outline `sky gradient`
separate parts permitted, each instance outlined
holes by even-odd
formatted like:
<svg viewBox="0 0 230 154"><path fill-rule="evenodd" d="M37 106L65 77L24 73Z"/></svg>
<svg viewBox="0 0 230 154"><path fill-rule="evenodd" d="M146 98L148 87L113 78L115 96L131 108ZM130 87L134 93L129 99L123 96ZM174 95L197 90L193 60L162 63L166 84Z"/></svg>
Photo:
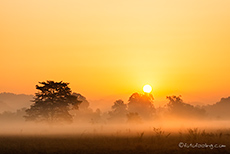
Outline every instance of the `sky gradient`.
<svg viewBox="0 0 230 154"><path fill-rule="evenodd" d="M65 0L26 0L22 1L14 0L0 0L0 9L1 26L0 31L0 92L9 92L31 94L36 92L35 85L40 81L51 80L69 82L72 90L80 93L92 100L108 99L115 100L120 98L127 99L134 92L141 92L144 85L149 83L153 88L153 94L156 101L164 100L167 95L182 95L186 102L195 102L214 103L222 97L230 96L230 61L230 28L230 1L226 0L194 0L190 1L178 0L173 1L169 0L144 0L140 1L124 0L109 1L105 0L87 0L81 1Z"/></svg>

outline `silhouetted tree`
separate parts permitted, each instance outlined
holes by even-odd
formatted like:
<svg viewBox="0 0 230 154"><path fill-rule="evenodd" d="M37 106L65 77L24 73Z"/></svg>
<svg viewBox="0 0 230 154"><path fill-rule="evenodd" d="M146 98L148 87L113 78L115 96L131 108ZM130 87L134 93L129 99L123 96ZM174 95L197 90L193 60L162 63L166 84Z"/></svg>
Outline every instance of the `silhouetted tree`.
<svg viewBox="0 0 230 154"><path fill-rule="evenodd" d="M85 97L79 93L75 93L74 91L73 95L77 97L80 102L81 100L80 106L79 104L79 109L83 109L84 110L88 109L89 105L89 103L86 98L87 97Z"/></svg>
<svg viewBox="0 0 230 154"><path fill-rule="evenodd" d="M169 104L168 102L167 106L169 110L169 113L175 116L178 116L182 118L185 117L189 118L196 117L201 117L205 115L205 110L197 107L194 107L194 106L183 102L182 98L181 100L181 96L168 96L166 97L169 101Z"/></svg>
<svg viewBox="0 0 230 154"><path fill-rule="evenodd" d="M70 112L73 116L73 121L76 123L90 123L88 122L95 123L99 123L100 121L100 119L101 113L99 109L95 111L89 107L89 103L90 104L86 98L82 95L78 93L73 93L74 96L77 96L79 101L81 101L81 104L79 106L79 110L74 110Z"/></svg>
<svg viewBox="0 0 230 154"><path fill-rule="evenodd" d="M230 105L230 97L226 97L228 98L220 98L222 99L218 102L212 105L207 105L202 107L207 111L207 113L208 115L213 118L218 119L230 119L230 111L229 113Z"/></svg>
<svg viewBox="0 0 230 154"><path fill-rule="evenodd" d="M128 111L133 113L137 113L139 114L141 118L146 119L146 120L152 118L154 116L155 112L155 108L153 104L153 96L150 94L141 94L135 93L131 95L129 99L128 107Z"/></svg>
<svg viewBox="0 0 230 154"><path fill-rule="evenodd" d="M112 111L109 111L110 119L111 120L115 120L115 121L119 120L120 122L123 121L125 122L126 120L126 116L128 112L127 111L127 106L124 102L124 101L120 99L115 101L113 106L112 107Z"/></svg>
<svg viewBox="0 0 230 154"><path fill-rule="evenodd" d="M79 101L77 96L73 95L71 89L68 87L69 83L61 82L48 81L44 82L38 82L42 85L36 85L36 88L39 92L35 93L34 101L33 99L34 104L28 109L26 111L26 117L25 115L26 120L33 121L45 121L49 123L60 122L72 122L72 116L69 112L69 110L74 109L78 109L79 105L81 102Z"/></svg>

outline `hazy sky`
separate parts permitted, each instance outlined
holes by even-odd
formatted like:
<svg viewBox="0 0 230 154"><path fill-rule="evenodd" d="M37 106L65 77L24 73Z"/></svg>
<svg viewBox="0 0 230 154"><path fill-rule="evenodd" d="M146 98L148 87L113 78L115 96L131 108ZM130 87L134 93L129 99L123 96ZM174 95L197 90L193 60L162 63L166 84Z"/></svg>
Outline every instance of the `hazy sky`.
<svg viewBox="0 0 230 154"><path fill-rule="evenodd" d="M114 99L127 98L134 92L141 92L144 84L150 84L153 88L153 93L156 100L165 99L165 95L181 94L186 101L211 101L215 102L221 98L230 95L230 61L230 0L193 0L189 1L181 0L143 0L139 1L127 0L118 0L114 1L104 0L25 0L0 0L0 80L0 92L8 92L32 94L36 92L35 86L39 81L50 80L70 82L70 86L73 91L79 92L89 99L98 99L110 98Z"/></svg>

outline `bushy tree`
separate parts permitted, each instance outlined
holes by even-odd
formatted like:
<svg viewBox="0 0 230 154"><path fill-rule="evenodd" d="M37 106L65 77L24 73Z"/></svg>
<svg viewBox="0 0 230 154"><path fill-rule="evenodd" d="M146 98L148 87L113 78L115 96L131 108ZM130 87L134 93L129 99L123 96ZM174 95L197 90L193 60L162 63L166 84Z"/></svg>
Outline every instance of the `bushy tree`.
<svg viewBox="0 0 230 154"><path fill-rule="evenodd" d="M85 123L89 123L89 122L94 124L102 122L101 121L101 112L98 108L96 111L92 111L94 110L90 108L90 104L88 100L87 100L85 96L84 96L79 93L73 93L74 96L77 96L79 101L81 101L81 105L80 103L79 108L80 109L71 111L71 113L73 116L73 121L76 123L81 123L81 124Z"/></svg>
<svg viewBox="0 0 230 154"><path fill-rule="evenodd" d="M218 102L214 104L210 105L203 106L203 107L207 112L207 113L209 116L210 117L217 119L225 119L229 120L230 118L230 111L229 113L230 105L230 97L226 97L228 98L220 98L222 99Z"/></svg>
<svg viewBox="0 0 230 154"><path fill-rule="evenodd" d="M140 117L147 120L152 118L154 116L155 112L155 108L153 104L153 96L150 94L142 94L134 93L130 96L128 106L128 111L132 113L138 113Z"/></svg>
<svg viewBox="0 0 230 154"><path fill-rule="evenodd" d="M72 122L72 115L68 112L72 109L78 109L79 105L81 102L79 101L77 96L73 95L71 90L68 85L69 85L69 83L61 82L47 81L45 82L39 82L40 85L36 85L36 88L38 91L35 95L33 102L34 102L29 109L26 110L26 117L25 115L26 120L31 121L44 121L49 123L64 122Z"/></svg>
<svg viewBox="0 0 230 154"><path fill-rule="evenodd" d="M75 93L74 91L73 95L77 97L80 102L81 100L80 106L79 104L79 109L85 110L89 109L89 103L87 99L85 98L87 97L85 97L79 93Z"/></svg>
<svg viewBox="0 0 230 154"><path fill-rule="evenodd" d="M124 102L124 101L120 99L115 101L113 106L112 107L112 111L109 112L110 118L110 120L120 121L124 121L126 120L126 116L128 112L127 111L127 106Z"/></svg>
<svg viewBox="0 0 230 154"><path fill-rule="evenodd" d="M183 102L183 99L182 101L181 96L168 96L166 97L169 101L169 104L168 102L167 106L169 110L169 113L175 116L183 118L184 117L194 118L195 117L201 117L205 115L205 110Z"/></svg>

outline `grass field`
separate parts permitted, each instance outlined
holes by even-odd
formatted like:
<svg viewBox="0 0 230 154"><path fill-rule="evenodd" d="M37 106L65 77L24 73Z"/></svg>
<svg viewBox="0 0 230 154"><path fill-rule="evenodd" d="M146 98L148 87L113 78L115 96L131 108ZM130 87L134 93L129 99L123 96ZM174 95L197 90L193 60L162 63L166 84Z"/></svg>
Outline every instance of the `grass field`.
<svg viewBox="0 0 230 154"><path fill-rule="evenodd" d="M137 153L144 154L160 154L164 153L169 154L190 154L194 153L198 154L203 153L211 153L215 154L219 153L224 154L230 153L230 130L215 131L207 132L205 130L193 129L189 129L183 132L167 133L158 128L153 128L152 132L121 133L107 134L87 134L73 135L69 134L63 135L58 134L48 135L0 135L0 154L46 154L71 154L75 153L84 154L90 153L103 154L133 154ZM186 142L188 146L191 142L193 144L189 148L184 146ZM227 147L221 147L216 148L215 144L226 146ZM194 144L198 143L198 145Z"/></svg>

